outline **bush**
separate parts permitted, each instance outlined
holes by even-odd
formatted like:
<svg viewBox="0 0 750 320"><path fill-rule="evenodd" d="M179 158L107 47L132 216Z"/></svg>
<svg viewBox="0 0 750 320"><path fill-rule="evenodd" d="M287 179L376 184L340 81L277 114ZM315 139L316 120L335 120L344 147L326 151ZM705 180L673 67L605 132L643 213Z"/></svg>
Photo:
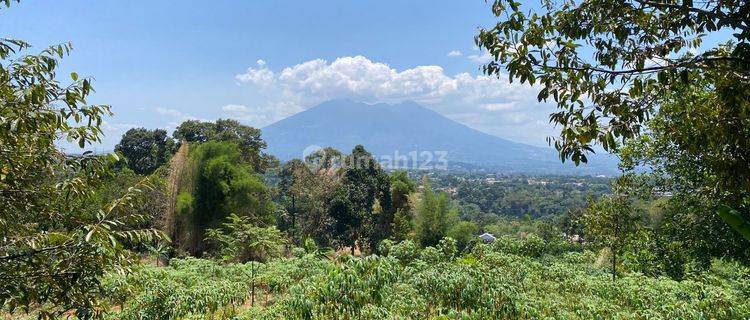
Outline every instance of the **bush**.
<svg viewBox="0 0 750 320"><path fill-rule="evenodd" d="M538 238L517 241L520 254L507 252L479 243L471 253L450 261L452 241L446 239L438 246L419 250L409 241L393 244L386 257L370 256L361 258L347 255L345 260L334 262L309 254L300 257L276 259L266 263L220 265L214 262L197 259L174 260L168 268L141 267L129 276L113 276L106 281L113 301L122 305L122 311L110 313L111 317L119 319L159 318L332 319L645 319L740 319L750 317L750 289L748 268L733 262L715 261L709 271L680 282L662 277L655 278L636 273L625 273L614 283L606 267L596 267L596 253L589 251L563 253L559 255L544 254L542 258L535 257L540 251ZM253 282L256 286L256 306L248 307Z"/></svg>
<svg viewBox="0 0 750 320"><path fill-rule="evenodd" d="M217 246L216 253L223 261L231 262L264 261L281 256L283 252L283 247L286 243L286 239L280 231L275 226L267 227L259 227L252 224L247 217L240 217L232 213L227 219L222 228L216 229L208 229L206 232L206 240L211 243Z"/></svg>
<svg viewBox="0 0 750 320"><path fill-rule="evenodd" d="M388 253L388 257L392 257L398 260L403 265L409 264L417 258L419 254L419 252L415 244L410 240L406 240L392 246Z"/></svg>

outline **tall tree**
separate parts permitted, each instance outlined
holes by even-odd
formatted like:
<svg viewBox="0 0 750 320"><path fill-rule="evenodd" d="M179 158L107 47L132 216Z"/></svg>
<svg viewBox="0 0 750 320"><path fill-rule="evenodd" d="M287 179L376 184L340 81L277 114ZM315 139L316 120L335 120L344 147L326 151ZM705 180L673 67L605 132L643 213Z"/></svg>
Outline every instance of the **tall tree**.
<svg viewBox="0 0 750 320"><path fill-rule="evenodd" d="M181 141L194 142L206 142L212 139L216 134L216 128L214 123L210 122L205 122L197 120L187 120L180 124L173 133L174 138Z"/></svg>
<svg viewBox="0 0 750 320"><path fill-rule="evenodd" d="M129 168L139 174L149 174L168 161L169 157L176 151L174 141L168 136L166 131L161 129L150 130L143 128L134 128L128 130L122 137L120 142L115 147L115 151L121 153L126 160Z"/></svg>
<svg viewBox="0 0 750 320"><path fill-rule="evenodd" d="M390 182L387 176L369 152L365 150L363 146L357 145L346 159L341 172L342 182L333 199L330 214L336 221L337 230L343 231L341 242L350 244L354 250L355 242L359 242L360 246L367 244L370 248L375 248L380 240L384 239L390 234L390 226L393 221L392 217L390 193ZM374 207L377 201L381 210L374 216Z"/></svg>
<svg viewBox="0 0 750 320"><path fill-rule="evenodd" d="M671 89L673 84L689 81L693 73L714 70L734 73L735 85L746 88L750 83L750 10L750 3L743 1L694 1L606 0L596 1L544 0L540 11L529 11L515 0L495 0L491 9L500 20L493 28L481 30L475 40L477 45L485 49L495 59L483 67L486 74L504 77L507 70L508 79L542 85L537 98L542 102L552 98L561 111L550 114L550 120L561 127L560 136L553 141L563 159L570 158L577 163L586 161L586 153L593 152L592 145L598 143L607 151L617 150L617 140L634 137L641 132L643 125L658 105L660 96ZM691 54L691 50L701 50L703 36L725 30L731 31L735 46L730 50L715 48Z"/></svg>
<svg viewBox="0 0 750 320"><path fill-rule="evenodd" d="M310 186L309 182L313 177L307 166L300 159L293 159L283 165L279 174L280 181L278 186L284 202L286 206L286 210L290 217L290 231L293 243L299 243L297 236L297 218L300 212L300 207L308 194Z"/></svg>
<svg viewBox="0 0 750 320"><path fill-rule="evenodd" d="M210 141L225 141L235 143L238 147L244 159L251 164L255 171L261 173L267 169L276 165L278 160L262 151L267 147L265 142L261 137L261 132L259 129L244 125L235 120L227 119L219 119L214 122L204 122L196 120L189 120L184 122L177 128L173 134L175 139L200 143Z"/></svg>
<svg viewBox="0 0 750 320"><path fill-rule="evenodd" d="M326 147L312 153L305 157L304 162L314 171L321 171L327 173L332 172L330 171L335 170L341 166L344 159L342 153L338 150L334 148L330 147Z"/></svg>
<svg viewBox="0 0 750 320"><path fill-rule="evenodd" d="M88 203L98 182L108 175L108 167L116 155L96 155L86 152L79 156L67 156L55 145L61 138L78 144L82 148L101 139L103 118L111 114L108 105L89 105L86 100L92 91L91 81L71 72L68 82L57 77L58 62L73 49L69 43L46 48L38 55L24 55L30 45L20 40L0 39L0 236L0 303L12 316L20 310L28 312L33 307L39 318L51 318L72 311L80 318L99 317L104 310L101 304L105 295L100 279L105 273L125 269L132 257L124 246L162 236L156 230L135 228L144 216L123 210L133 199L134 194L146 185L135 186L103 207L93 208ZM10 6L10 1L2 1L6 6Z"/></svg>
<svg viewBox="0 0 750 320"><path fill-rule="evenodd" d="M707 146L699 139L683 139L706 127L685 128L684 134L665 137L680 150L697 155L707 148L724 147L727 151L725 158L698 159L720 176L722 181L713 189L733 196L721 196L722 204L731 207L725 212L738 212L726 218L733 221L730 225L741 227L750 225L747 192L742 195L735 190L747 190L750 179L747 142L747 109L750 84L750 5L747 1L656 1L646 0L560 1L544 0L541 12L527 12L515 0L496 0L491 9L500 20L493 28L481 30L475 41L495 59L483 68L488 75L504 76L506 70L510 79L542 85L537 98L542 102L552 98L560 110L550 115L550 120L561 126L561 134L553 141L563 160L570 158L576 163L587 161L586 156L598 142L606 151L618 151L622 141L639 137L649 118L677 95L692 87L699 92L713 91L711 102L723 105L707 119L721 119L730 121L708 135L711 142ZM707 123L695 116L692 102L672 106L671 117L678 122L696 124ZM714 45L705 51L701 48L704 36L730 31L732 43ZM689 96L704 102L706 97ZM728 199L737 196L742 197L741 201Z"/></svg>
<svg viewBox="0 0 750 320"><path fill-rule="evenodd" d="M349 246L353 255L356 247L356 242L360 235L362 222L363 218L360 212L356 212L345 187L335 188L328 206L328 214L334 220L333 227L335 234L335 240L341 247Z"/></svg>
<svg viewBox="0 0 750 320"><path fill-rule="evenodd" d="M647 187L663 195L671 195L666 202L665 218L662 229L690 255L705 264L710 263L711 257L728 257L745 260L750 259L750 239L743 239L741 233L731 230L730 225L723 223L717 209L721 205L733 208L741 222L750 220L750 138L750 86L738 86L733 72L709 71L700 74L693 74L691 82L672 85L672 90L661 97L661 106L655 116L648 122L649 134L629 141L620 153L623 167L628 176L634 176L648 182ZM650 169L643 172L644 167Z"/></svg>
<svg viewBox="0 0 750 320"><path fill-rule="evenodd" d="M581 218L581 222L584 226L587 239L602 246L610 249L611 254L612 276L613 281L616 279L618 260L622 255L626 246L633 240L633 236L638 226L638 222L639 216L628 198L622 195L616 194L617 195L606 196L597 201L592 201L590 205Z"/></svg>
<svg viewBox="0 0 750 320"><path fill-rule="evenodd" d="M391 193L392 209L393 213L391 225L391 236L398 241L407 239L412 229L412 211L410 199L410 195L416 191L416 182L408 177L408 172L404 170L398 170L392 172L390 176Z"/></svg>
<svg viewBox="0 0 750 320"><path fill-rule="evenodd" d="M263 226L273 222L273 206L268 189L262 180L244 160L235 143L227 142L209 141L191 149L189 159L189 169L185 173L193 183L185 185L181 196L177 200L184 202L177 205L188 237L179 245L194 254L200 254L206 249L204 238L206 229L216 227L230 214L236 214L241 217L245 217L252 223Z"/></svg>
<svg viewBox="0 0 750 320"><path fill-rule="evenodd" d="M432 188L428 178L425 176L422 183L423 189L417 208L415 218L415 225L416 237L421 246L425 247L437 245L441 239L447 236L449 230L452 225L458 221L458 207L453 203L445 192L435 193Z"/></svg>

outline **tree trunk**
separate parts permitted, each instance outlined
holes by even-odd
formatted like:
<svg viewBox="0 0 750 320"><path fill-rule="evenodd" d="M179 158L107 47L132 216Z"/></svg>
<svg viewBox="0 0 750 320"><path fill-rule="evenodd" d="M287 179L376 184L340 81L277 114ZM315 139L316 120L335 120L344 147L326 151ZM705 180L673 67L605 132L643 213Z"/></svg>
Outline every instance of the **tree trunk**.
<svg viewBox="0 0 750 320"><path fill-rule="evenodd" d="M251 288L251 307L254 307L255 293L255 266L254 262L251 262L251 279L252 283Z"/></svg>
<svg viewBox="0 0 750 320"><path fill-rule="evenodd" d="M617 259L616 261L617 255L615 250L612 250L612 280L613 282L616 281L616 265Z"/></svg>
<svg viewBox="0 0 750 320"><path fill-rule="evenodd" d="M293 243L297 244L298 242L296 241L295 234L296 214L296 203L294 194L293 193L291 197L292 199L292 217L291 226L291 238Z"/></svg>

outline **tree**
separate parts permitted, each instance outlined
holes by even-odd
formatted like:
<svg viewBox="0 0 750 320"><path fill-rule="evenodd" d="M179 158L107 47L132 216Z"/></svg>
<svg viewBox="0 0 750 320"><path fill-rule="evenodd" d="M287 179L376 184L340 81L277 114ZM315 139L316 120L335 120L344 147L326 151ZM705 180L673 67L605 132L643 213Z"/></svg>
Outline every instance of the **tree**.
<svg viewBox="0 0 750 320"><path fill-rule="evenodd" d="M750 86L740 86L734 72L718 71L707 71L691 76L692 81L673 85L671 91L662 96L660 109L648 123L649 134L629 141L621 151L622 166L628 176L646 181L647 197L654 193L670 195L665 204L665 218L660 227L670 240L679 243L683 251L707 265L712 257L724 257L746 260L750 258L750 239L742 238L742 225L750 219L750 160L750 111ZM725 206L727 212L736 212L726 224L717 208ZM736 232L730 228L733 217L739 222ZM648 168L645 173L641 168Z"/></svg>
<svg viewBox="0 0 750 320"><path fill-rule="evenodd" d="M200 254L205 250L204 235L206 229L217 227L228 215L233 214L247 218L254 223L261 226L273 223L273 206L268 189L261 178L254 173L249 164L245 162L236 144L229 142L209 141L191 149L189 159L186 181L193 181L184 185L178 197L177 209L182 219L183 236L179 240L181 249L185 249L194 254Z"/></svg>
<svg viewBox="0 0 750 320"><path fill-rule="evenodd" d="M407 211L410 210L409 195L416 191L416 182L408 177L408 172L404 170L396 170L391 173L390 178L391 191L392 207L395 209L403 209Z"/></svg>
<svg viewBox="0 0 750 320"><path fill-rule="evenodd" d="M710 1L706 2L634 0L570 1L543 1L542 12L528 12L515 0L496 0L491 9L500 20L493 28L481 30L475 40L477 45L487 50L494 60L483 67L486 74L502 77L507 70L509 79L541 85L538 98L541 102L553 98L560 111L550 115L550 120L561 126L561 134L553 141L563 160L571 158L576 164L587 161L586 153L593 152L593 145L599 143L607 151L617 151L620 140L631 138L641 133L644 123L658 106L662 95L672 90L673 85L691 81L696 74L715 71L733 74L732 81L736 88L747 88L750 83L750 27L750 4L745 1ZM704 35L721 31L731 30L736 44L730 49L719 47L692 54L687 51L699 50Z"/></svg>
<svg viewBox="0 0 750 320"><path fill-rule="evenodd" d="M169 138L166 131L161 129L150 130L143 128L134 128L127 131L123 136L120 142L115 147L115 151L121 153L126 160L129 168L139 174L150 174L159 167L166 163L175 150L175 145L173 140Z"/></svg>
<svg viewBox="0 0 750 320"><path fill-rule="evenodd" d="M82 148L101 139L103 118L111 114L109 105L88 105L87 98L92 91L91 81L71 72L69 82L63 85L56 72L59 61L73 49L69 43L46 48L38 55L23 55L30 45L20 40L0 39L0 235L0 302L12 316L21 309L27 312L34 308L40 318L52 318L73 310L79 318L100 317L103 311L102 302L105 295L100 279L106 272L125 270L133 259L126 246L164 237L158 230L135 228L146 216L125 211L141 188L149 187L147 182L139 183L103 206L92 208L88 203L98 182L109 175L108 167L118 158L114 155L95 155L87 151L79 156L67 156L55 144L62 138L76 143ZM11 1L2 1L8 7Z"/></svg>
<svg viewBox="0 0 750 320"><path fill-rule="evenodd" d="M458 221L458 207L452 202L447 194L443 192L436 194L434 193L427 177L423 178L423 190L418 204L415 219L415 228L417 240L422 247L435 246L443 238L447 235L448 231L453 224Z"/></svg>
<svg viewBox="0 0 750 320"><path fill-rule="evenodd" d="M196 142L200 143L210 141L216 134L216 127L214 123L210 122L205 122L197 120L187 120L180 124L173 133L173 137L179 141Z"/></svg>
<svg viewBox="0 0 750 320"><path fill-rule="evenodd" d="M328 207L328 213L334 222L333 226L335 233L335 238L340 246L350 246L352 255L354 254L357 240L361 232L362 218L361 213L354 210L354 206L349 199L347 191L344 187L339 187L335 189Z"/></svg>
<svg viewBox="0 0 750 320"><path fill-rule="evenodd" d="M293 159L283 165L279 174L279 187L283 200L286 205L286 209L291 218L291 224L290 228L292 241L298 243L296 231L296 221L299 214L299 209L298 205L303 201L309 188L309 180L313 179L312 174L304 163L298 159Z"/></svg>
<svg viewBox="0 0 750 320"><path fill-rule="evenodd" d="M305 157L304 162L314 171L319 171L328 172L334 170L342 165L343 157L341 152L331 147L326 147L312 153Z"/></svg>
<svg viewBox="0 0 750 320"><path fill-rule="evenodd" d="M390 176L392 209L393 213L393 221L391 227L391 235L394 240L399 241L407 239L412 229L412 210L410 199L410 195L416 191L416 183L410 178L405 170L397 170L392 172Z"/></svg>
<svg viewBox="0 0 750 320"><path fill-rule="evenodd" d="M341 172L341 184L332 198L329 213L335 221L335 226L341 236L340 243L350 244L353 252L357 242L361 245L368 244L372 248L376 248L378 243L389 236L393 217L391 208L390 189L390 182L387 176L369 152L365 150L363 146L357 145L346 159ZM379 209L376 213L373 209L377 201Z"/></svg>
<svg viewBox="0 0 750 320"><path fill-rule="evenodd" d="M277 165L277 160L273 157L261 151L267 147L265 142L261 137L261 132L259 129L244 125L235 120L227 119L219 119L214 122L204 122L196 120L189 120L184 122L177 128L173 134L174 138L182 141L202 143L209 141L222 141L235 143L238 147L245 161L252 165L253 170L259 173L263 173L267 169Z"/></svg>
<svg viewBox="0 0 750 320"><path fill-rule="evenodd" d="M283 252L283 247L286 241L283 235L275 226L263 227L258 226L251 222L248 217L241 217L235 214L230 214L222 224L221 228L211 229L206 230L206 240L218 247L217 254L223 261L244 263L250 261L255 261L264 262L274 258L281 257Z"/></svg>
<svg viewBox="0 0 750 320"><path fill-rule="evenodd" d="M465 248L477 237L479 229L476 223L468 221L459 221L450 227L446 233L446 236L455 240L457 243L459 249L462 250Z"/></svg>
<svg viewBox="0 0 750 320"><path fill-rule="evenodd" d="M627 197L615 194L610 196L603 197L597 201L591 201L589 206L586 210L581 218L581 222L584 226L586 239L610 249L612 256L612 280L616 280L616 273L618 257L622 255L625 248L628 245L637 229L638 225L637 221L639 216Z"/></svg>

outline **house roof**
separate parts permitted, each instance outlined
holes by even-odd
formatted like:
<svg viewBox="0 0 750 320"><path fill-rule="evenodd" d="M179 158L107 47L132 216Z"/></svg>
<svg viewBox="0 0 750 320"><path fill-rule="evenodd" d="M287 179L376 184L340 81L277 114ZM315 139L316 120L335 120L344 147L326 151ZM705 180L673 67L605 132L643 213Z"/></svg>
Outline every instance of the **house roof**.
<svg viewBox="0 0 750 320"><path fill-rule="evenodd" d="M491 242L497 239L496 238L494 235L487 233L485 233L481 235L480 234L479 238L486 242Z"/></svg>

